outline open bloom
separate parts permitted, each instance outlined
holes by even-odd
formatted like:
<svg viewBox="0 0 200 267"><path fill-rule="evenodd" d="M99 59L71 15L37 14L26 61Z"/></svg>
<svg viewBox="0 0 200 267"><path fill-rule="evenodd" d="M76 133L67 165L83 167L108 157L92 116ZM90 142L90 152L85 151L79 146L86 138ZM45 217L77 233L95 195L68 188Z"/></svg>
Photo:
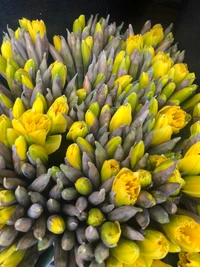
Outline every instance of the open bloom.
<svg viewBox="0 0 200 267"><path fill-rule="evenodd" d="M179 260L178 264L180 264L177 266L182 267L199 267L200 265L200 253L189 253L181 251L178 255L179 255Z"/></svg>
<svg viewBox="0 0 200 267"><path fill-rule="evenodd" d="M158 119L160 115L164 115L167 121L167 124L171 126L174 134L178 133L188 122L189 120L187 113L178 106L165 106L159 111L157 115Z"/></svg>
<svg viewBox="0 0 200 267"><path fill-rule="evenodd" d="M162 41L164 36L163 29L161 25L162 24L157 24L155 25L154 25L152 29L143 35L144 44L149 46L153 46L154 47Z"/></svg>
<svg viewBox="0 0 200 267"><path fill-rule="evenodd" d="M166 235L170 238L172 242L176 243L180 246L183 251L190 252L200 252L200 241L199 237L200 233L200 225L191 218L187 216L181 215L174 215L170 216L170 222L165 224L162 224L161 227L164 231Z"/></svg>
<svg viewBox="0 0 200 267"><path fill-rule="evenodd" d="M140 51L143 47L143 39L142 35L141 35L137 34L139 35L134 35L129 37L126 41L126 53L129 55L131 55L134 50L137 49Z"/></svg>
<svg viewBox="0 0 200 267"><path fill-rule="evenodd" d="M116 176L113 183L112 190L115 194L115 200L118 206L129 205L133 205L137 200L137 198L140 192L141 187L140 182L139 175L137 172L133 172L127 168L122 168Z"/></svg>
<svg viewBox="0 0 200 267"><path fill-rule="evenodd" d="M161 259L165 257L168 252L169 248L169 245L167 240L164 235L160 232L155 230L148 230L150 229L146 230L145 231L146 234L144 240L141 241L137 241L137 243L140 249L140 255L150 258L155 259Z"/></svg>
<svg viewBox="0 0 200 267"><path fill-rule="evenodd" d="M45 145L45 140L51 126L51 122L49 117L46 115L39 113L35 112L35 111L30 109L23 113L21 117L18 119L13 119L12 121L12 125L15 130L21 135L25 136L26 139L28 144L37 144L43 146Z"/></svg>

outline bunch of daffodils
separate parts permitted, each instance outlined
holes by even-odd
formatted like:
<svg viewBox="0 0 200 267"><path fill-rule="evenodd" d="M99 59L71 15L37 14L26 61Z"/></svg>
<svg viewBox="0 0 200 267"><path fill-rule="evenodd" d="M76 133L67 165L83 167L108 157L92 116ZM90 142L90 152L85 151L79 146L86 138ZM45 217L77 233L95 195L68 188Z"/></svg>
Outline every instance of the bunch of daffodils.
<svg viewBox="0 0 200 267"><path fill-rule="evenodd" d="M170 267L168 259L174 258L173 267L200 267L200 95L194 82L195 74L190 72L184 62L184 52L178 50L171 31L172 25L164 30L160 24L152 26L150 21L146 22L139 34L135 34L131 24L125 32L121 33L123 25L109 24L109 16L105 19L91 16L87 22L82 14L73 24L73 32L67 31L67 37L54 35L52 45L48 39L45 25L43 21L23 19L19 20L19 28L15 31L9 28L3 38L0 57L0 72L5 81L6 87L0 84L0 267L42 267L53 261L55 267Z"/></svg>

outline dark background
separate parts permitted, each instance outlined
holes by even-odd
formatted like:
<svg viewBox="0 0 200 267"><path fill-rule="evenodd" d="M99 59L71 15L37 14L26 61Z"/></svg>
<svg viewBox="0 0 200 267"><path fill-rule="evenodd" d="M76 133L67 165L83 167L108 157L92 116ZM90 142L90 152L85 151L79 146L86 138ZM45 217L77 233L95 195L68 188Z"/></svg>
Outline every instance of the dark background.
<svg viewBox="0 0 200 267"><path fill-rule="evenodd" d="M144 23L149 19L153 22L151 24L160 23L166 28L172 21L174 25L173 32L175 37L175 41L179 43L179 49L184 50L186 49L186 57L185 62L188 62L189 70L195 72L197 77L197 83L200 84L200 70L199 72L200 57L200 0L116 0L47 0L0 0L0 33L2 34L6 29L6 25L8 24L10 28L15 29L18 27L18 19L25 17L29 19L43 19L47 27L48 37L51 42L54 34L66 36L66 28L71 29L73 21L81 14L85 14L87 19L89 18L90 14L94 14L99 13L99 16L111 15L110 21L116 21L119 25L123 20L125 23L124 29L131 23L136 33L138 33Z"/></svg>

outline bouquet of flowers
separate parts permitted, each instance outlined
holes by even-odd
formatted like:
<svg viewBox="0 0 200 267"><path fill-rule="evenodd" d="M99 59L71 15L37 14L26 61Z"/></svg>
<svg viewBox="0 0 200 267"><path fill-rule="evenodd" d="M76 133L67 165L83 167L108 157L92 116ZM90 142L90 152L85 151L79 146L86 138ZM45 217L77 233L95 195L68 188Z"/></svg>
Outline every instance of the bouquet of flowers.
<svg viewBox="0 0 200 267"><path fill-rule="evenodd" d="M74 21L72 32L67 31L67 37L54 35L52 45L48 39L45 25L43 21L23 19L19 20L19 28L14 31L8 28L3 38L0 57L0 72L5 80L5 86L0 84L0 259L0 267L44 267L53 260L56 267L167 267L173 258L173 267L200 267L200 95L194 82L195 74L190 72L184 62L184 52L179 51L171 32L172 24L165 31L160 24L152 26L150 20L145 23L139 34L135 34L131 24L125 32L121 33L123 24L117 27L115 23L109 24L109 16L105 18L92 17L85 23L85 16L81 15Z"/></svg>

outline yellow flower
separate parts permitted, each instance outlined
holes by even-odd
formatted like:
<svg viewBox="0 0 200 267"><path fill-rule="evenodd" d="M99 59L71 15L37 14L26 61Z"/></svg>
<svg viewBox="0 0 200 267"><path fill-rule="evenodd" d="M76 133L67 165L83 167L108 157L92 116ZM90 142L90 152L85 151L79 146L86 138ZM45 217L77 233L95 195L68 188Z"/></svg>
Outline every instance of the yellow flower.
<svg viewBox="0 0 200 267"><path fill-rule="evenodd" d="M117 128L123 125L130 125L132 121L132 117L131 112L132 112L130 104L127 104L120 106L116 112L114 114L111 119L109 127L109 131L112 132Z"/></svg>
<svg viewBox="0 0 200 267"><path fill-rule="evenodd" d="M115 200L118 206L129 205L133 205L137 200L137 198L140 192L141 188L140 182L139 175L137 172L133 172L127 168L122 168L113 181L112 190L115 194Z"/></svg>
<svg viewBox="0 0 200 267"><path fill-rule="evenodd" d="M49 67L52 74L52 80L54 80L54 78L58 76L61 80L61 84L62 88L63 88L66 82L67 76L67 69L65 65L62 62L56 61L49 66L51 67Z"/></svg>
<svg viewBox="0 0 200 267"><path fill-rule="evenodd" d="M108 160L104 161L104 162L101 169L101 180L102 184L104 182L113 176L114 176L120 171L120 167L119 162L113 159Z"/></svg>
<svg viewBox="0 0 200 267"><path fill-rule="evenodd" d="M169 125L167 125L163 127L158 129L152 130L152 136L151 145L153 146L158 145L165 142L169 141L171 138L171 136L173 132L172 127Z"/></svg>
<svg viewBox="0 0 200 267"><path fill-rule="evenodd" d="M155 24L157 25L154 25L152 29L143 35L144 45L152 46L154 47L162 41L164 36L163 29L161 25L159 24Z"/></svg>
<svg viewBox="0 0 200 267"><path fill-rule="evenodd" d="M12 125L13 127L17 132L25 137L29 145L32 144L37 144L43 146L45 145L45 140L51 126L51 122L49 117L46 115L39 113L35 112L35 111L30 109L23 113L21 117L18 119L13 119L12 121Z"/></svg>
<svg viewBox="0 0 200 267"><path fill-rule="evenodd" d="M64 232L65 228L65 223L62 217L57 215L53 215L49 217L47 221L47 227L49 231L55 234L60 234Z"/></svg>
<svg viewBox="0 0 200 267"><path fill-rule="evenodd" d="M41 93L37 93L36 96L35 100L32 105L32 110L33 110L40 113L45 113L47 110L47 103L45 98Z"/></svg>
<svg viewBox="0 0 200 267"><path fill-rule="evenodd" d="M33 145L30 146L28 150L28 152L33 161L36 161L37 158L40 158L43 163L46 164L48 160L48 155L45 148L41 146L33 144Z"/></svg>
<svg viewBox="0 0 200 267"><path fill-rule="evenodd" d="M117 246L113 248L110 249L111 254L118 260L123 263L126 264L132 264L136 261L139 256L140 250L139 252L139 248L136 243L128 239L122 238L119 241Z"/></svg>
<svg viewBox="0 0 200 267"><path fill-rule="evenodd" d="M195 198L200 198L200 185L199 180L200 182L200 176L187 176L183 178L185 183L182 188L182 192L186 193L185 194Z"/></svg>
<svg viewBox="0 0 200 267"><path fill-rule="evenodd" d="M200 265L200 253L189 253L181 251L178 255L179 256L179 260L178 264L180 264L177 266L182 267L199 267Z"/></svg>
<svg viewBox="0 0 200 267"><path fill-rule="evenodd" d="M24 112L25 112L25 108L23 103L21 99L21 98L18 97L15 101L12 109L12 115L14 119L19 119Z"/></svg>
<svg viewBox="0 0 200 267"><path fill-rule="evenodd" d="M174 65L170 70L168 74L168 77L173 79L173 82L176 84L180 83L185 78L189 72L186 64L182 63L178 63Z"/></svg>
<svg viewBox="0 0 200 267"><path fill-rule="evenodd" d="M59 149L62 139L62 136L58 134L59 135L56 135L48 136L46 140L44 148L45 148L46 152L48 155L53 153L54 152Z"/></svg>
<svg viewBox="0 0 200 267"><path fill-rule="evenodd" d="M140 251L140 255L142 255L142 256L154 259L160 259L164 258L167 254L169 249L169 245L167 240L163 234L161 232L154 230L145 229L145 236L144 240L136 242L139 247Z"/></svg>
<svg viewBox="0 0 200 267"><path fill-rule="evenodd" d="M143 39L142 35L138 34L139 35L134 35L129 37L126 41L126 51L127 55L131 55L134 50L137 49L139 50L137 51L141 51L141 50L143 47Z"/></svg>
<svg viewBox="0 0 200 267"><path fill-rule="evenodd" d="M12 51L11 43L5 38L4 37L3 42L1 46L1 51L2 55L5 59L12 58L13 58Z"/></svg>
<svg viewBox="0 0 200 267"><path fill-rule="evenodd" d="M50 117L51 121L50 135L51 134L62 133L66 131L67 126L67 122L64 116L65 115L67 115L69 109L66 96L65 97L64 95L57 98L50 107L48 111L47 112L48 117Z"/></svg>
<svg viewBox="0 0 200 267"><path fill-rule="evenodd" d="M120 225L118 221L114 222L112 222L106 221L102 226L100 232L102 241L107 245L105 246L111 247L117 244L121 235L121 230Z"/></svg>
<svg viewBox="0 0 200 267"><path fill-rule="evenodd" d="M0 117L0 142L4 143L7 146L9 146L9 143L7 139L7 129L12 127L11 121L10 118L9 119L6 115L2 114Z"/></svg>
<svg viewBox="0 0 200 267"><path fill-rule="evenodd" d="M171 215L170 218L170 222L165 224L160 225L163 230L168 237L169 237L172 242L176 243L180 246L183 251L190 252L200 252L200 241L199 237L200 233L200 225L196 222L190 217L182 215Z"/></svg>
<svg viewBox="0 0 200 267"><path fill-rule="evenodd" d="M6 224L7 222L15 211L16 205L11 205L13 206L4 207L1 209L0 210L0 224Z"/></svg>
<svg viewBox="0 0 200 267"><path fill-rule="evenodd" d="M53 38L53 43L57 51L60 53L62 44L61 39L59 36L55 35Z"/></svg>
<svg viewBox="0 0 200 267"><path fill-rule="evenodd" d="M167 182L179 183L182 186L176 190L172 195L171 193L171 196L175 196L178 195L181 189L185 184L185 180L182 178L180 173L177 167L176 167L175 171L171 174L167 180Z"/></svg>
<svg viewBox="0 0 200 267"><path fill-rule="evenodd" d="M168 121L168 125L169 125L172 127L173 133L177 134L181 129L185 127L189 120L188 114L178 106L165 106L158 112L157 116L159 117L159 115L165 115Z"/></svg>
<svg viewBox="0 0 200 267"><path fill-rule="evenodd" d="M99 211L101 210L97 208L94 208L90 209L90 210L88 214L87 223L87 224L93 226L100 226L102 223L104 219L104 217L101 211Z"/></svg>
<svg viewBox="0 0 200 267"><path fill-rule="evenodd" d="M181 159L178 164L178 169L179 167L180 172L186 173L188 175L196 175L200 174L200 142L198 142L196 143L190 147L184 156L185 157Z"/></svg>
<svg viewBox="0 0 200 267"><path fill-rule="evenodd" d="M169 54L165 54L164 52L158 52L154 58L152 60L152 65L154 72L153 71L153 76L154 78L158 78L165 75L170 69L173 63L172 59L171 59Z"/></svg>
<svg viewBox="0 0 200 267"><path fill-rule="evenodd" d="M150 172L146 170L142 169L138 169L137 172L139 174L139 178L141 186L141 188L145 188L149 186L151 184L152 180L152 176Z"/></svg>
<svg viewBox="0 0 200 267"><path fill-rule="evenodd" d="M81 170L82 166L82 155L81 151L79 147L76 143L72 143L74 144L69 145L66 151L66 157L68 161L72 166L73 167L79 170Z"/></svg>
<svg viewBox="0 0 200 267"><path fill-rule="evenodd" d="M22 161L26 160L27 156L26 157L27 149L27 144L24 136L20 136L18 137L17 137L14 144L16 149L17 154L20 160Z"/></svg>
<svg viewBox="0 0 200 267"><path fill-rule="evenodd" d="M140 255L138 259L132 264L123 264L123 267L151 267L152 261L154 261L150 258L144 257Z"/></svg>
<svg viewBox="0 0 200 267"><path fill-rule="evenodd" d="M170 265L168 264L167 264L160 260L154 260L151 266L152 267L174 267Z"/></svg>
<svg viewBox="0 0 200 267"><path fill-rule="evenodd" d="M87 124L83 121L76 121L78 122L74 122L71 126L68 133L67 134L67 139L69 139L75 141L79 137L84 137L86 136L88 132L88 128Z"/></svg>
<svg viewBox="0 0 200 267"><path fill-rule="evenodd" d="M164 155L158 155L154 154L156 155L150 155L148 159L148 165L150 170L154 170L159 164L167 160L167 157Z"/></svg>
<svg viewBox="0 0 200 267"><path fill-rule="evenodd" d="M26 30L28 30L32 40L35 44L36 40L36 36L38 31L40 35L40 38L42 38L46 32L46 27L43 21L42 20L38 21L40 20L31 20L33 21L27 20L24 25L26 24Z"/></svg>

